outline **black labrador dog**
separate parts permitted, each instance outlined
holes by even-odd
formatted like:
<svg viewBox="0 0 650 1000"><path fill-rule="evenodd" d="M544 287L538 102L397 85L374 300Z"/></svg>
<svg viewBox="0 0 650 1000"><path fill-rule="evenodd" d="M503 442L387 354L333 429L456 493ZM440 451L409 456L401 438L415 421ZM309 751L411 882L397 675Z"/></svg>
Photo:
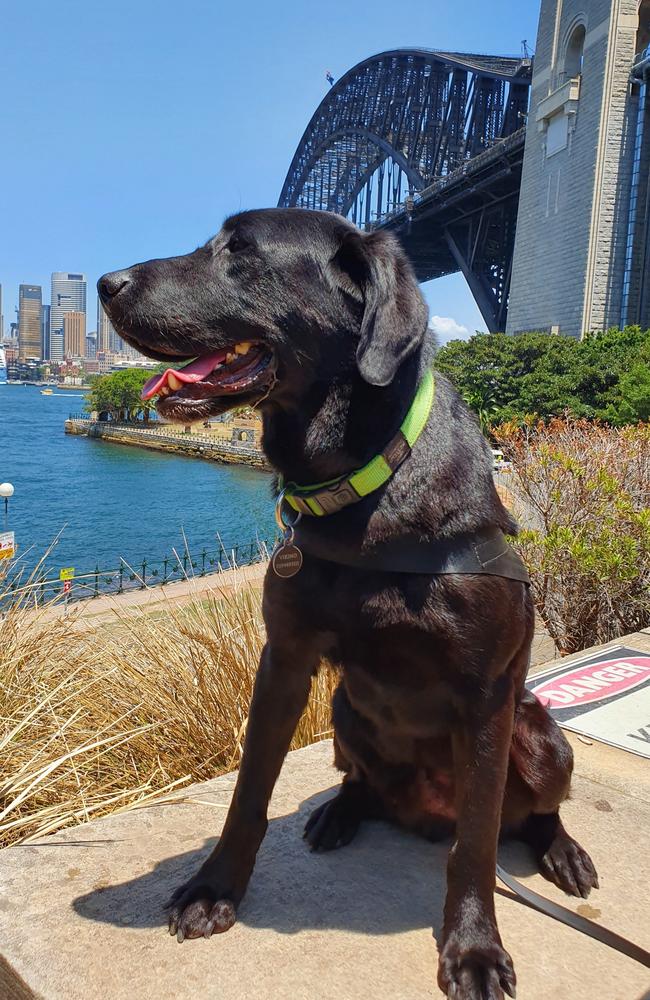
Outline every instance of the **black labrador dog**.
<svg viewBox="0 0 650 1000"><path fill-rule="evenodd" d="M498 528L509 534L517 529L494 489L491 456L475 420L450 384L436 375L434 401L422 433L387 483L328 516L301 519L302 569L289 579L267 571L263 604L267 638L257 676L238 781L219 845L170 902L170 930L181 940L228 929L246 889L267 824L268 801L323 657L341 670L333 707L336 763L345 775L338 795L311 815L304 834L313 849L328 850L348 843L365 818L387 818L432 839L453 834L438 975L440 988L456 1000L493 1000L515 994L515 974L497 929L493 899L497 845L501 832L529 842L544 875L570 894L586 896L598 880L588 854L565 832L558 811L570 788L572 750L544 707L524 691L535 612L526 583L496 575L414 573L354 564L357 558L406 537L432 545ZM293 209L244 212L229 219L216 237L187 256L149 261L100 278L100 299L120 335L141 352L171 366L145 388L163 416L185 423L218 414L235 405L257 405L263 415L265 454L286 483L321 484L347 476L381 453L397 433L432 362L432 345L427 336L427 310L408 261L396 241L382 232L363 234L338 215Z"/></svg>

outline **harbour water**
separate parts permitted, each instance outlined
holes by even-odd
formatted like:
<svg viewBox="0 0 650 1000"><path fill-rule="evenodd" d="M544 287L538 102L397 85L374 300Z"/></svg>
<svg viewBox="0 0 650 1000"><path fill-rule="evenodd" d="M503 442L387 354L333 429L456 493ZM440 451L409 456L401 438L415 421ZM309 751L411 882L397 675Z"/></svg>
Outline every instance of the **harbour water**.
<svg viewBox="0 0 650 1000"><path fill-rule="evenodd" d="M74 566L78 573L117 567L121 556L131 566L183 552L186 547L194 557L204 549L216 553L221 541L227 549L262 539L272 539L275 533L269 474L245 467L224 465L64 434L64 422L70 411L80 411L84 401L70 393L55 389L52 396L43 396L36 386L2 385L0 389L0 481L12 482L16 492L9 505L9 529L14 531L22 560L32 566L60 532L59 540L48 561L48 576L56 576L60 567ZM0 531L4 524L4 511L0 509Z"/></svg>

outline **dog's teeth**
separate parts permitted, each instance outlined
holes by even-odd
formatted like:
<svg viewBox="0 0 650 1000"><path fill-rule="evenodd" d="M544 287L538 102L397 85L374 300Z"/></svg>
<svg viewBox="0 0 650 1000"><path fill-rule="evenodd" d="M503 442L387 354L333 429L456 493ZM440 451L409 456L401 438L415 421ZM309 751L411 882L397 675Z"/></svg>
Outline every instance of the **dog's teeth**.
<svg viewBox="0 0 650 1000"><path fill-rule="evenodd" d="M168 387L167 386L163 386L159 391L159 395L164 396L168 395L170 391Z"/></svg>
<svg viewBox="0 0 650 1000"><path fill-rule="evenodd" d="M226 363L230 363L235 360L236 356L236 354L232 353L227 353L226 358Z"/></svg>
<svg viewBox="0 0 650 1000"><path fill-rule="evenodd" d="M235 345L235 350L236 354L241 355L245 355L250 350L251 346L251 342L242 342Z"/></svg>
<svg viewBox="0 0 650 1000"><path fill-rule="evenodd" d="M181 388L182 384L180 380L173 374L169 374L167 380L167 384L169 388L176 391Z"/></svg>

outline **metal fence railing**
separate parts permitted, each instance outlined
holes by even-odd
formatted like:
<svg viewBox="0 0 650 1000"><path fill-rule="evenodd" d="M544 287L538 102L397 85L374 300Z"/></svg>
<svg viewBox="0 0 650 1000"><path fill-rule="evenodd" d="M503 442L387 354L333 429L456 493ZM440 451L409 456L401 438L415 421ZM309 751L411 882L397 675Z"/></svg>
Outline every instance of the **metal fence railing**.
<svg viewBox="0 0 650 1000"><path fill-rule="evenodd" d="M113 419L102 421L96 421L89 412L85 411L69 413L67 419L77 421L83 421L87 423L95 422L99 422L107 424L120 423L132 426L146 426L146 422L142 419L127 421L120 421ZM148 423L154 423L160 420L156 411L149 412L148 419Z"/></svg>
<svg viewBox="0 0 650 1000"><path fill-rule="evenodd" d="M4 580L0 577L0 610L17 603L39 606L46 603L63 601L70 602L91 599L107 595L118 595L137 590L141 590L187 579L201 578L230 569L266 561L276 540L258 538L248 543L228 546L222 543L216 551L204 547L198 554L192 555L188 550L157 559L146 559L133 564L122 558L116 567L105 569L96 565L94 570L81 573L66 581L50 575L45 568L29 572L25 569L8 568Z"/></svg>

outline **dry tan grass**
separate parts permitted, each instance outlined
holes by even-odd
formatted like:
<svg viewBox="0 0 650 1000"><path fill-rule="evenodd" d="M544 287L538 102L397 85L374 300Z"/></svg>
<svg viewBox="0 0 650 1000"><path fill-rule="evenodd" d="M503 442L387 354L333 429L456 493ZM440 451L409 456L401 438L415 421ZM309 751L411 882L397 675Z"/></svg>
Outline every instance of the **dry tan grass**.
<svg viewBox="0 0 650 1000"><path fill-rule="evenodd" d="M190 782L209 778L238 766L255 671L264 636L259 592L244 588L229 598L219 595L153 616L139 610L116 610L113 621L75 628L75 616L45 620L44 613L13 607L0 623L0 846L32 840L52 831L113 811L129 808ZM314 682L311 699L294 738L294 749L330 735L330 703L334 678L325 668Z"/></svg>

